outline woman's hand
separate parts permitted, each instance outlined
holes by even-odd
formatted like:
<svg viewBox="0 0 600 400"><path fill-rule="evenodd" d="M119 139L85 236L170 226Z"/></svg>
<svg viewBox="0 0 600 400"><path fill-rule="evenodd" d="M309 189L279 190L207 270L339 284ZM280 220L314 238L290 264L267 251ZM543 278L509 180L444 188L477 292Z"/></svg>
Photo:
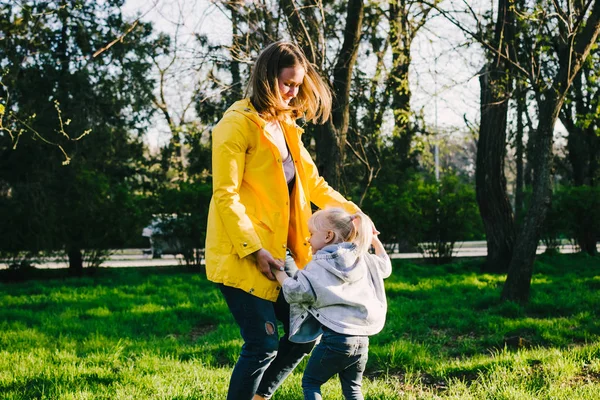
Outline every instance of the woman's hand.
<svg viewBox="0 0 600 400"><path fill-rule="evenodd" d="M256 257L257 264L257 268L270 280L275 280L275 277L272 272L271 268L278 270L282 269L284 265L284 261L275 259L268 251L263 248L259 250L254 253Z"/></svg>

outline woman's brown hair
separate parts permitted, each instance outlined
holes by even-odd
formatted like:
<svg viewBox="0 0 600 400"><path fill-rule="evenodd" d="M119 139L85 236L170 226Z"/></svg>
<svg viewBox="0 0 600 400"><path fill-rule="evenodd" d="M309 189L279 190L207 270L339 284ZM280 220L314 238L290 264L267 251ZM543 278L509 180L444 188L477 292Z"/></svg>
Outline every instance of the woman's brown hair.
<svg viewBox="0 0 600 400"><path fill-rule="evenodd" d="M304 116L307 120L317 123L324 123L329 117L331 112L332 96L329 87L300 49L294 44L287 42L275 42L264 49L259 55L253 67L248 86L246 90L246 95L260 114L268 118L275 118L280 120L288 116L296 119ZM301 66L305 72L304 79L296 97L290 101L289 105L284 104L279 90L278 79L279 74L284 68Z"/></svg>

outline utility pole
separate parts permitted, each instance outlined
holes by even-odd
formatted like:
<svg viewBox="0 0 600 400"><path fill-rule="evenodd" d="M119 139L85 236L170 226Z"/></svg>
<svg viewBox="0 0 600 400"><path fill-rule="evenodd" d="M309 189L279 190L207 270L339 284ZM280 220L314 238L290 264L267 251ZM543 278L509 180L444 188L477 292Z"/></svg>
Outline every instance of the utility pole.
<svg viewBox="0 0 600 400"><path fill-rule="evenodd" d="M434 127L435 131L434 148L435 173L435 178L438 183L440 179L439 172L439 140L438 117L438 100L437 77L437 55L434 59L434 104L435 120Z"/></svg>

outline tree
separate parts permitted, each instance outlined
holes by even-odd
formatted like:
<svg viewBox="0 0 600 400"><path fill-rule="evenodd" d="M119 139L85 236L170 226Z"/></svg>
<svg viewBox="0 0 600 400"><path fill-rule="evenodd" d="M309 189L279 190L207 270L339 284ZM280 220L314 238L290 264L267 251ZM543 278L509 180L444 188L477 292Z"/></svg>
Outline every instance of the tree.
<svg viewBox="0 0 600 400"><path fill-rule="evenodd" d="M581 74L576 76L571 89L568 94L565 106L561 110L560 119L568 132L568 157L572 170L572 183L578 187L591 187L598 186L600 169L599 164L600 140L598 119L600 111L600 90L597 67L600 54L596 48L583 65ZM582 251L592 255L597 255L596 245L598 234L594 229L587 214L590 210L583 209L584 205L580 201L572 205L579 210L576 212L575 237Z"/></svg>
<svg viewBox="0 0 600 400"><path fill-rule="evenodd" d="M536 95L539 110L537 131L534 138L536 151L532 159L537 178L533 183L531 204L525 218L523 226L517 237L517 241L502 294L502 299L523 303L529 300L534 261L540 235L551 201L552 142L555 125L568 92L574 79L576 78L596 41L600 32L600 0L574 3L551 2L558 18L542 19L550 28L552 22L558 25L559 33L554 42L555 48L556 69L548 77L549 81L534 81L532 76L527 73ZM535 45L534 36L529 36L533 41L528 45ZM522 67L523 73L532 69ZM539 58L532 58L537 62Z"/></svg>
<svg viewBox="0 0 600 400"><path fill-rule="evenodd" d="M449 11L437 8L443 15L494 54L509 64L514 74L527 83L536 98L538 113L536 117L538 124L528 146L536 151L529 151L529 165L535 172L530 205L516 239L501 299L524 303L529 299L533 264L541 232L551 201L552 144L555 124L572 83L579 73L597 39L600 29L600 1L595 0L580 2L540 0L532 3L510 3L508 10L514 7L518 20L519 48L507 41L505 47L488 40L484 35L472 31ZM499 168L490 166L486 173L499 174L490 168ZM502 93L505 83L501 82L498 92ZM466 3L467 10L473 11Z"/></svg>
<svg viewBox="0 0 600 400"><path fill-rule="evenodd" d="M332 90L334 95L331 118L323 125L315 128L315 133L317 160L317 165L324 178L335 188L340 188L342 181L342 168L344 164L346 140L350 121L350 93L353 72L356 62L362 29L364 10L364 2L360 0L350 0L346 6L345 24L340 48L330 73ZM282 0L281 4L288 21L288 28L292 37L297 40L310 61L321 67L325 59L326 42L326 36L323 30L327 26L320 16L323 16L322 3L310 0L302 7L297 7L293 0ZM328 74L327 70L322 70L323 74Z"/></svg>
<svg viewBox="0 0 600 400"><path fill-rule="evenodd" d="M151 65L147 58L153 47L150 40L151 26L137 21L125 21L120 11L123 1L113 0L100 3L86 0L69 1L57 2L34 1L17 5L3 2L0 28L7 39L0 53L0 58L9 71L4 83L10 103L6 107L30 135L21 135L17 147L7 146L10 136L3 133L1 178L11 189L12 196L28 200L21 209L25 213L12 216L22 226L10 225L21 230L21 237L14 247L34 250L65 249L74 272L81 272L84 249L106 249L124 241L134 227L137 236L136 213L130 196L135 181L136 167L142 157L142 145L139 135L151 113L152 81L147 77ZM60 145L69 158L61 166L60 154L36 143L40 139ZM84 140L73 141L67 132L90 132ZM30 214L29 209L39 210Z"/></svg>
<svg viewBox="0 0 600 400"><path fill-rule="evenodd" d="M509 0L499 0L497 18L492 39L490 43L491 49L487 51L487 63L480 73L481 99L480 104L481 116L476 164L476 191L480 214L484 223L487 245L487 257L484 269L489 272L506 272L512 256L515 237L515 230L512 210L506 190L506 178L504 174L504 161L506 153L507 123L508 106L512 88L511 61L514 57L515 23L514 8L511 9ZM508 59L498 54L507 55Z"/></svg>

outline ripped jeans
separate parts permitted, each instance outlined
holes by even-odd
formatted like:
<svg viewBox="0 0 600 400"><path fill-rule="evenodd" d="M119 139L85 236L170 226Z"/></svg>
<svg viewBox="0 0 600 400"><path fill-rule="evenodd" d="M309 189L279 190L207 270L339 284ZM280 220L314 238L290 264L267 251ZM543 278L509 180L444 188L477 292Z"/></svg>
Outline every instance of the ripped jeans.
<svg viewBox="0 0 600 400"><path fill-rule="evenodd" d="M288 341L290 307L281 292L275 303L259 298L239 289L217 284L222 293L233 316L240 329L240 333L244 341L240 355L231 376L227 400L250 400L255 393L267 398L271 397L274 392L299 363L314 347L315 342L299 344ZM291 276L296 268L290 255L286 256L286 272ZM277 326L278 319L283 325L285 334L279 340Z"/></svg>

